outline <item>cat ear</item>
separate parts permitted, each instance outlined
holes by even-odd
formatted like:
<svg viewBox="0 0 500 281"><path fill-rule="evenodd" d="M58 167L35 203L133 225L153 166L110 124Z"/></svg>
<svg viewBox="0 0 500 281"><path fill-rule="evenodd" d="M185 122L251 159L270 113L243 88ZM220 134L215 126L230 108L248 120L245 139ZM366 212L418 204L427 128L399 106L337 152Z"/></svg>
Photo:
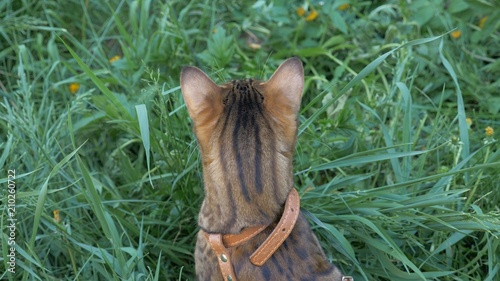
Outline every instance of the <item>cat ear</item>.
<svg viewBox="0 0 500 281"><path fill-rule="evenodd" d="M190 116L194 121L207 110L210 110L215 103L220 89L205 73L199 69L195 67L188 66L183 68L181 72L180 79L181 90Z"/></svg>
<svg viewBox="0 0 500 281"><path fill-rule="evenodd" d="M194 123L194 127L195 133L202 147L206 145L220 114L223 109L223 105L221 95L223 89L215 84L203 71L195 67L184 67L181 72L180 79L181 90L190 116Z"/></svg>
<svg viewBox="0 0 500 281"><path fill-rule="evenodd" d="M271 100L271 107L282 107L282 109L289 109L295 116L300 108L300 106L304 84L304 73L302 63L297 57L293 57L282 63L268 81L261 85L271 94L267 98Z"/></svg>

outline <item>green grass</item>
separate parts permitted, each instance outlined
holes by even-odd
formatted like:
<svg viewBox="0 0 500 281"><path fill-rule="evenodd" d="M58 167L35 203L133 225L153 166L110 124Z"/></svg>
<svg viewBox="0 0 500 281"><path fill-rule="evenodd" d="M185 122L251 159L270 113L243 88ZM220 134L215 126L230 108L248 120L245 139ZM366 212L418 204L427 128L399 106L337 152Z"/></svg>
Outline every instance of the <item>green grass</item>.
<svg viewBox="0 0 500 281"><path fill-rule="evenodd" d="M304 63L306 80L295 161L295 182L302 198L302 205L330 260L358 280L498 280L500 276L500 152L496 134L485 136L486 126L500 131L499 65L500 13L494 0L451 1L433 0L409 1L337 1L320 5L318 1L293 2L281 1L136 1L0 1L0 182L2 186L0 280L194 280L193 256L197 213L203 197L200 158L179 87L179 72L183 65L196 65L206 70L216 82L247 77L266 79L286 57L299 56ZM10 251L8 202L9 170L15 170L15 273L7 272ZM310 22L305 19L315 9L319 16ZM301 18L295 10L302 5L306 12ZM74 94L69 89L71 82L80 86ZM121 59L109 62L117 54Z"/></svg>

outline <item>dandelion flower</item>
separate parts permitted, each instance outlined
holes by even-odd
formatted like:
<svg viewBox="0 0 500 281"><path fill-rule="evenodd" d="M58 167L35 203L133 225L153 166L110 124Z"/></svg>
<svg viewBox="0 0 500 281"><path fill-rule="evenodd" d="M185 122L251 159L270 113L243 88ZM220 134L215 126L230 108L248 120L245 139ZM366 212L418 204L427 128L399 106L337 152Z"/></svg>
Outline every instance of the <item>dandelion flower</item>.
<svg viewBox="0 0 500 281"><path fill-rule="evenodd" d="M338 8L338 10L342 11L347 9L351 6L347 3L343 3L345 4L341 4Z"/></svg>
<svg viewBox="0 0 500 281"><path fill-rule="evenodd" d="M298 7L296 10L297 15L301 16L300 17L304 16L305 12L305 9L302 7Z"/></svg>
<svg viewBox="0 0 500 281"><path fill-rule="evenodd" d="M109 62L112 63L120 59L121 57L118 55L116 55L109 59Z"/></svg>
<svg viewBox="0 0 500 281"><path fill-rule="evenodd" d="M310 14L306 17L306 21L311 21L315 20L318 16L318 12L316 10L312 10Z"/></svg>
<svg viewBox="0 0 500 281"><path fill-rule="evenodd" d="M484 25L488 18L488 16L484 16L486 17L482 17L480 20L478 25L480 29L482 29Z"/></svg>
<svg viewBox="0 0 500 281"><path fill-rule="evenodd" d="M73 82L75 83L71 83L68 87L69 91L73 94L76 94L74 93L78 92L79 88L80 88L80 84Z"/></svg>
<svg viewBox="0 0 500 281"><path fill-rule="evenodd" d="M461 32L460 30L456 30L452 32L451 33L451 37L455 39L457 39L461 36Z"/></svg>
<svg viewBox="0 0 500 281"><path fill-rule="evenodd" d="M492 137L494 133L494 131L492 127L489 126L485 128L485 135L488 137Z"/></svg>

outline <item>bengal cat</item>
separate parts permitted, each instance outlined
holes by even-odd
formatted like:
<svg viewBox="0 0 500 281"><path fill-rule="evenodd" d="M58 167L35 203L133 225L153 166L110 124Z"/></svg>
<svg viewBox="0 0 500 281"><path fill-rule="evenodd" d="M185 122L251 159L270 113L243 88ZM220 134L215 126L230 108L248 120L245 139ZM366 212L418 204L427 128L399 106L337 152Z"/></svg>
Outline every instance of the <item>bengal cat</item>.
<svg viewBox="0 0 500 281"><path fill-rule="evenodd" d="M204 72L194 67L183 67L180 79L182 93L190 116L193 121L194 131L198 141L202 161L205 197L199 215L198 223L201 229L198 234L195 252L195 264L197 280L338 280L344 280L340 270L328 262L317 240L304 216L300 214L293 229L288 237L262 266L256 266L249 261L249 257L270 234L281 217L287 197L294 185L292 170L292 160L296 142L298 122L298 111L300 106L304 82L303 66L299 59L291 58L284 62L266 82L251 79L235 80L223 85L215 85ZM238 234L244 229L255 225L269 225L264 230L240 246L229 247L228 251L231 258L235 276L223 276L219 263L221 257L217 256L207 238L209 233Z"/></svg>

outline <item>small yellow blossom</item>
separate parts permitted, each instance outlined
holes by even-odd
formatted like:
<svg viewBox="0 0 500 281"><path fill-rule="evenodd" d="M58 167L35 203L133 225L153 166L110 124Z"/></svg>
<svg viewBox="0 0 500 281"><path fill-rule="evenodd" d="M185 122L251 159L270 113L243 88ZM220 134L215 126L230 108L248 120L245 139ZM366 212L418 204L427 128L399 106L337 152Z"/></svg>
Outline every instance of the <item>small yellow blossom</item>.
<svg viewBox="0 0 500 281"><path fill-rule="evenodd" d="M116 55L109 59L109 62L112 63L120 59L121 57L118 55Z"/></svg>
<svg viewBox="0 0 500 281"><path fill-rule="evenodd" d="M471 127L472 123L473 123L471 118L466 118L466 122L469 128Z"/></svg>
<svg viewBox="0 0 500 281"><path fill-rule="evenodd" d="M306 18L306 21L311 21L315 20L318 16L318 12L316 10L312 10Z"/></svg>
<svg viewBox="0 0 500 281"><path fill-rule="evenodd" d="M461 32L460 30L456 30L452 32L451 33L452 38L457 39L461 36Z"/></svg>
<svg viewBox="0 0 500 281"><path fill-rule="evenodd" d="M492 137L494 133L494 131L492 127L489 126L485 128L485 135L488 137Z"/></svg>
<svg viewBox="0 0 500 281"><path fill-rule="evenodd" d="M79 90L80 86L80 84L73 82L75 83L71 83L68 87L69 91L73 94L74 94Z"/></svg>
<svg viewBox="0 0 500 281"><path fill-rule="evenodd" d="M305 9L302 7L298 7L296 10L297 15L301 16L300 17L304 16L305 12Z"/></svg>
<svg viewBox="0 0 500 281"><path fill-rule="evenodd" d="M341 4L338 8L338 10L342 11L347 9L351 6L347 3L343 3L345 4Z"/></svg>
<svg viewBox="0 0 500 281"><path fill-rule="evenodd" d="M58 208L57 210L56 208L53 212L54 217L54 221L57 223L61 222L60 221L60 216Z"/></svg>
<svg viewBox="0 0 500 281"><path fill-rule="evenodd" d="M484 25L488 18L488 16L484 16L486 17L482 17L480 20L478 25L480 29L482 29Z"/></svg>
<svg viewBox="0 0 500 281"><path fill-rule="evenodd" d="M249 43L248 45L251 49L256 50L261 48L261 44L255 43Z"/></svg>

